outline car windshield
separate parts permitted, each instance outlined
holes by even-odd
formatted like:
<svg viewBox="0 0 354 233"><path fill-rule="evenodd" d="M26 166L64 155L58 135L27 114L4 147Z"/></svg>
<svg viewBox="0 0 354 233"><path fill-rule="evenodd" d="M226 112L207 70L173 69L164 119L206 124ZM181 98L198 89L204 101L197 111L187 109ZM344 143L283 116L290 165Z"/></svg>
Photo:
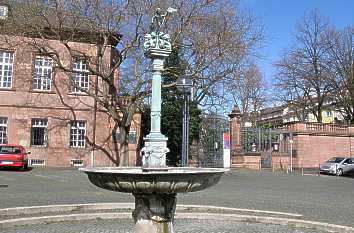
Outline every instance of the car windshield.
<svg viewBox="0 0 354 233"><path fill-rule="evenodd" d="M334 157L330 159L326 162L331 163L339 163L345 159L346 158L340 157Z"/></svg>
<svg viewBox="0 0 354 233"><path fill-rule="evenodd" d="M18 147L12 146L0 146L0 154L20 154L21 152L21 151Z"/></svg>

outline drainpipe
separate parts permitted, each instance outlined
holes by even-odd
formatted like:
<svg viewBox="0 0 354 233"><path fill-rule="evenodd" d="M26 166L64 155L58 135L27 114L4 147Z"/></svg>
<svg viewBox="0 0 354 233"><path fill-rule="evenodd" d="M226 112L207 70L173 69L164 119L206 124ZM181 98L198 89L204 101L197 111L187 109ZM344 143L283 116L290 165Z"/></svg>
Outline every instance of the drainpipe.
<svg viewBox="0 0 354 233"><path fill-rule="evenodd" d="M95 153L96 137L96 133L97 115L97 102L96 98L94 98L93 115L93 145L91 153L91 166L94 167L95 165ZM100 70L100 66L102 63L101 51L101 47L100 42L98 42L97 51L98 63L96 67L97 72L101 71ZM96 74L95 79L95 97L99 96L98 95L98 77Z"/></svg>
<svg viewBox="0 0 354 233"><path fill-rule="evenodd" d="M94 99L93 116L93 144L91 156L91 164L93 168L95 165L95 154L96 136L96 132L97 114L97 101L98 100ZM95 96L97 96L98 92L98 86L97 88L98 82L98 78L96 75L95 82Z"/></svg>

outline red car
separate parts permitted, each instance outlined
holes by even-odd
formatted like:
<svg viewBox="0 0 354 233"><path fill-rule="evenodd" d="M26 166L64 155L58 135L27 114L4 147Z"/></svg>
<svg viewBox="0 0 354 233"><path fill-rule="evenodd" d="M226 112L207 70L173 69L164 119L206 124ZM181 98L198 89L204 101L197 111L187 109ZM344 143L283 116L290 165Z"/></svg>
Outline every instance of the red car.
<svg viewBox="0 0 354 233"><path fill-rule="evenodd" d="M31 153L26 151L24 147L20 145L4 144L0 144L0 167L16 167L26 169L28 168L28 157L27 155Z"/></svg>

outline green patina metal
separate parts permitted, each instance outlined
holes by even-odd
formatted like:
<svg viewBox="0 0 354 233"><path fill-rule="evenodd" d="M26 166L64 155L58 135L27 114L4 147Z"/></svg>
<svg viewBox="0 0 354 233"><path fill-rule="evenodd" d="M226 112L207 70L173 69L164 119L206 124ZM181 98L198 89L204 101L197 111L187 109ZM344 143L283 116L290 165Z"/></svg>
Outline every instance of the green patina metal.
<svg viewBox="0 0 354 233"><path fill-rule="evenodd" d="M161 75L164 68L164 62L171 52L171 43L169 34L162 31L161 30L166 21L166 17L171 13L176 11L172 8L168 8L167 12L163 13L159 7L153 16L150 28L150 33L145 35L144 48L145 57L152 59L152 73L153 71L152 81L151 116L151 127L150 132L144 139L145 144L142 150L143 156L143 167L166 167L166 153L170 151L167 147L167 138L161 132Z"/></svg>

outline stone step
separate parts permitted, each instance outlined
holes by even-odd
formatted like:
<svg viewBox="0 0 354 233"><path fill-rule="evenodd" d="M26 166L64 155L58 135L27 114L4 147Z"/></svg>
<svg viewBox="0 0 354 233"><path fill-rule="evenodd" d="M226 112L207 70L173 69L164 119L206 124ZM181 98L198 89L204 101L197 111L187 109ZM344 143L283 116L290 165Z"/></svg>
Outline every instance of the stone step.
<svg viewBox="0 0 354 233"><path fill-rule="evenodd" d="M115 215L131 213L134 209L134 203L97 203L93 204L64 205L35 206L29 207L23 207L0 209L0 219L4 220L25 218L32 217L61 216L65 215L96 214L110 214ZM271 211L248 209L234 208L213 206L191 205L177 205L176 213L211 213L234 214L251 214L257 216L267 216L278 217L285 216L295 218L302 218L300 214Z"/></svg>
<svg viewBox="0 0 354 233"><path fill-rule="evenodd" d="M311 232L354 232L354 228L346 226L338 225L322 222L311 221L301 218L304 216L296 214L257 210L243 209L222 207L204 206L186 206L182 205L177 207L177 211L175 215L175 219L182 219L185 224L186 219L197 220L212 220L217 222L226 221L239 222L248 224L256 223L273 224L277 225L273 228L279 229L279 225L287 226L291 226L292 230L295 227L312 229ZM84 223L100 220L113 220L113 224L117 224L120 219L124 221L129 219L131 223L131 212L109 212L81 213L71 213L56 215L52 215L56 213L51 211L51 215L38 217L31 215L26 217L12 216L17 218L4 220L0 220L0 231L9 229L10 231L14 227L22 226L23 231L15 231L18 232L28 232L32 225L35 225L36 232L48 232L48 225L44 225L43 230L37 230L41 228L38 224L51 224L56 223L65 225L74 221L76 226L86 226ZM14 213L14 208L6 210L9 213ZM42 209L50 210L47 205L42 207ZM26 209L38 210L38 208L28 208ZM83 209L90 209L86 205ZM98 206L92 206L95 210ZM116 225L112 225L114 229L116 229ZM18 210L26 208L22 207L21 206ZM223 223L225 226L230 224L231 222L227 224ZM97 228L96 223L93 227ZM68 209L69 205L64 207ZM0 212L5 212L4 210L0 210ZM289 231L281 231L285 232Z"/></svg>

